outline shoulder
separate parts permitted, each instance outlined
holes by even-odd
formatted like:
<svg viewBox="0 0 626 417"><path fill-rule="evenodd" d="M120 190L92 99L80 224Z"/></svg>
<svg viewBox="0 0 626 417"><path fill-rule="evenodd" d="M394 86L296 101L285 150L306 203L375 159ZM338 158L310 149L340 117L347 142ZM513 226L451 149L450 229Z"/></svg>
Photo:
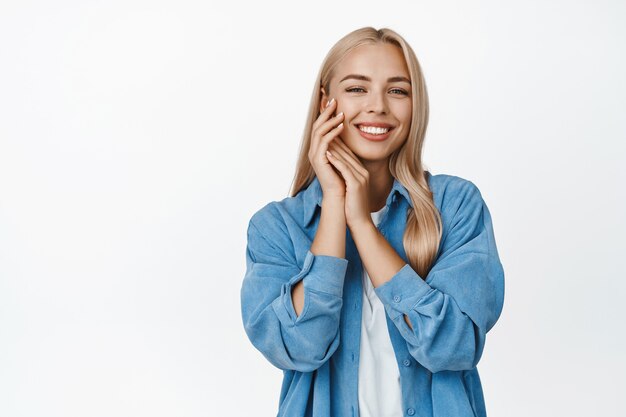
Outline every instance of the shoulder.
<svg viewBox="0 0 626 417"><path fill-rule="evenodd" d="M280 200L272 201L265 204L254 212L250 219L249 223L258 228L263 229L281 227L281 225L286 227L289 223L299 223L303 215L303 210L304 206L302 196L302 191L294 197L287 197Z"/></svg>
<svg viewBox="0 0 626 417"><path fill-rule="evenodd" d="M292 258L297 246L294 242L301 241L304 234L305 228L303 224L305 206L303 202L303 193L299 192L296 196L283 198L283 199L266 203L255 211L250 218L248 225L248 238L252 241L259 241L283 252L287 257Z"/></svg>
<svg viewBox="0 0 626 417"><path fill-rule="evenodd" d="M460 193L471 192L475 193L479 191L478 187L472 180L458 176L449 174L436 174L430 176L429 184L433 193L445 194L446 193L455 195Z"/></svg>
<svg viewBox="0 0 626 417"><path fill-rule="evenodd" d="M433 198L442 215L450 216L454 216L464 211L471 211L480 209L484 201L481 193L475 182L469 179L454 175L448 174L431 175L429 183L431 190L433 193Z"/></svg>
<svg viewBox="0 0 626 417"><path fill-rule="evenodd" d="M451 253L456 253L462 246L467 253L493 253L497 254L489 210L478 187L475 182L469 179L451 175L441 174L433 177L433 196L440 210L443 227L443 233L438 254L442 256Z"/></svg>
<svg viewBox="0 0 626 417"><path fill-rule="evenodd" d="M274 201L266 203L262 206L254 211L249 221L249 227L255 227L258 229L262 229L270 225L275 224L278 219L280 219L280 211L277 207L278 202Z"/></svg>
<svg viewBox="0 0 626 417"><path fill-rule="evenodd" d="M288 227L301 229L306 227L309 220L315 209L321 200L322 194L321 188L318 180L315 176L312 181L302 188L293 196L283 198L279 200L272 201L266 204L255 212L250 221L256 225L274 225L278 222L284 224Z"/></svg>

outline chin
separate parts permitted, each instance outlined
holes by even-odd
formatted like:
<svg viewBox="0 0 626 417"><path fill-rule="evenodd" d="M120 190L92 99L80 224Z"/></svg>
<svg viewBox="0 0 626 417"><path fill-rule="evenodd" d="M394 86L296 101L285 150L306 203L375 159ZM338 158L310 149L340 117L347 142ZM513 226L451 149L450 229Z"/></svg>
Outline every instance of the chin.
<svg viewBox="0 0 626 417"><path fill-rule="evenodd" d="M360 150L353 150L353 153L359 158L361 162L363 161L372 162L384 160L388 159L389 155L380 152L380 151L376 152Z"/></svg>

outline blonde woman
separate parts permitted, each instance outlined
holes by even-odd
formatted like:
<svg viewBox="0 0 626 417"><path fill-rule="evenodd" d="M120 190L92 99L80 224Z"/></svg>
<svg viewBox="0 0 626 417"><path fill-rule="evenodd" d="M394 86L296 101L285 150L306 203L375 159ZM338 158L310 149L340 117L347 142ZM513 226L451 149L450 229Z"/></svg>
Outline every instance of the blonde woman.
<svg viewBox="0 0 626 417"><path fill-rule="evenodd" d="M414 51L400 35L392 30L367 27L350 32L333 46L323 62L315 84L290 197L269 203L252 215L247 230L246 271L241 290L241 309L245 332L254 346L275 366L284 371L277 416L362 417L439 416L487 416L477 365L483 351L487 332L494 326L502 311L504 295L504 272L498 255L490 213L475 183L460 177L442 174L433 175L422 167L422 150L428 119L428 97L423 75Z"/></svg>

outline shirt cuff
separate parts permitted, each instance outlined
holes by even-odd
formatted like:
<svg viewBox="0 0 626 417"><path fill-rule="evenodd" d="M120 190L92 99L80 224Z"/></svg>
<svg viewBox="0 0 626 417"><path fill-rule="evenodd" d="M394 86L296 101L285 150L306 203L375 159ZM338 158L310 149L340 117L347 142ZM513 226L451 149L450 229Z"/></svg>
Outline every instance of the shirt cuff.
<svg viewBox="0 0 626 417"><path fill-rule="evenodd" d="M412 268L409 264L405 264L390 280L379 286L373 289L381 301L387 306L388 310L394 314L391 320L395 319L402 314L406 314L428 293L435 290L421 278Z"/></svg>
<svg viewBox="0 0 626 417"><path fill-rule="evenodd" d="M344 284L348 263L347 259L326 255L315 255L308 249L302 270L299 274L295 276L290 284L292 286L305 277L304 286L312 290L342 297Z"/></svg>

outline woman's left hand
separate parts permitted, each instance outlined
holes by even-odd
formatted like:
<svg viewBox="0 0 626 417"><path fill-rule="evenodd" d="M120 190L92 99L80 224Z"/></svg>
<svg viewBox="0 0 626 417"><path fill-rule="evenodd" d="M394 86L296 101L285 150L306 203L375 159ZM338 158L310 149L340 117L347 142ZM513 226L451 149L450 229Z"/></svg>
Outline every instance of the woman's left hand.
<svg viewBox="0 0 626 417"><path fill-rule="evenodd" d="M345 209L346 223L349 228L368 223L372 223L369 204L369 173L366 168L362 165L358 158L338 136L329 145L329 149L332 154L327 154L329 161L340 173L345 181L346 187Z"/></svg>

